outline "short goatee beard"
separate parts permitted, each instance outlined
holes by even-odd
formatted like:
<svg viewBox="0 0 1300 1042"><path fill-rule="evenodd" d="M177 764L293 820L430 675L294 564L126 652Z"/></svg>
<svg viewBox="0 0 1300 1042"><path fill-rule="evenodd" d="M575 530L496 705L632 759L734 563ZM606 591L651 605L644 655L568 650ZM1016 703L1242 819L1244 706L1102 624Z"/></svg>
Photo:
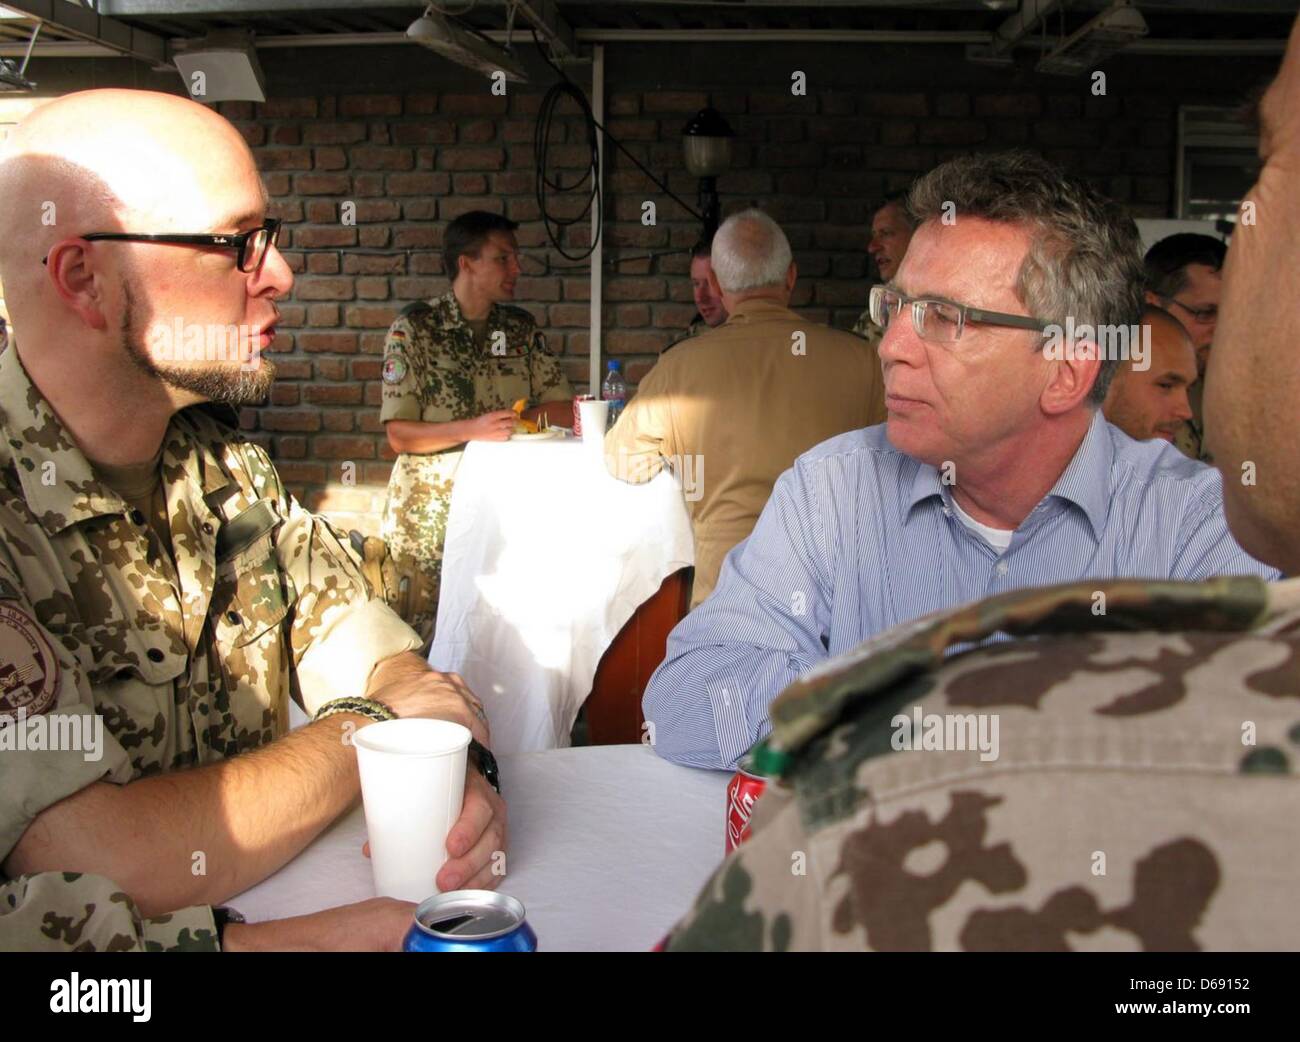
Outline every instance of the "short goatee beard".
<svg viewBox="0 0 1300 1042"><path fill-rule="evenodd" d="M215 403L237 406L259 404L265 401L275 377L275 366L264 355L258 354L258 367L251 369L217 363L197 363L186 366L157 362L145 347L142 331L135 326L134 299L125 281L122 285L123 313L120 325L120 336L123 349L136 367L173 388L191 392Z"/></svg>

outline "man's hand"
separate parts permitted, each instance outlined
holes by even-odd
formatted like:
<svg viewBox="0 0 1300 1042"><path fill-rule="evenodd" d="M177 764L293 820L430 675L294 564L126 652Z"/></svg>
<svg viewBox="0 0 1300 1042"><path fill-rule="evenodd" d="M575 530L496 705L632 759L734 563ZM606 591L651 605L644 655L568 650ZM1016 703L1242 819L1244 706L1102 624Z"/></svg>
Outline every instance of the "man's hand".
<svg viewBox="0 0 1300 1042"><path fill-rule="evenodd" d="M508 440L514 432L514 427L517 417L513 410L499 410L483 414L467 422L467 440L476 440L502 442Z"/></svg>
<svg viewBox="0 0 1300 1042"><path fill-rule="evenodd" d="M400 951L403 937L413 924L416 905L387 898L372 899L303 916L259 923L229 924L224 931L223 950L228 951L346 951L391 952Z"/></svg>
<svg viewBox="0 0 1300 1042"><path fill-rule="evenodd" d="M365 697L381 701L401 718L418 717L446 720L459 723L468 728L479 742L490 748L490 733L486 716L481 703L458 674L434 671L420 657L411 653L404 653L381 662L372 672Z"/></svg>

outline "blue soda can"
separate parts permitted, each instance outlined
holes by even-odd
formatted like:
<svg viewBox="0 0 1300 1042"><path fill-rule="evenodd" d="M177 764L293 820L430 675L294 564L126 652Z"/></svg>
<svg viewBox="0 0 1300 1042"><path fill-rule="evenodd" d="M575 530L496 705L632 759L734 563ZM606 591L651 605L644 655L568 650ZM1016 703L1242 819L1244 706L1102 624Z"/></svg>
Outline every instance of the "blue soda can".
<svg viewBox="0 0 1300 1042"><path fill-rule="evenodd" d="M403 951L410 952L534 952L537 948L536 934L526 920L524 906L515 898L489 890L457 890L436 895L425 900L417 908L414 923L403 942Z"/></svg>

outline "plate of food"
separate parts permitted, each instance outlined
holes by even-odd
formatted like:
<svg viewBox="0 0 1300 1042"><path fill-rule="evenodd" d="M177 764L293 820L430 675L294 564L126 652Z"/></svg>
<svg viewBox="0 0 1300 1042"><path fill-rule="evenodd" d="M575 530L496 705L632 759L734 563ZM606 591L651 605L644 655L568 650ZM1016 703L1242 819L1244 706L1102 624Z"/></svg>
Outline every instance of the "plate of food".
<svg viewBox="0 0 1300 1042"><path fill-rule="evenodd" d="M544 413L540 418L541 424L523 418L522 413L526 406L526 399L519 399L511 406L516 415L516 422L510 440L517 441L531 441L546 440L561 437L562 433L558 430L551 428Z"/></svg>

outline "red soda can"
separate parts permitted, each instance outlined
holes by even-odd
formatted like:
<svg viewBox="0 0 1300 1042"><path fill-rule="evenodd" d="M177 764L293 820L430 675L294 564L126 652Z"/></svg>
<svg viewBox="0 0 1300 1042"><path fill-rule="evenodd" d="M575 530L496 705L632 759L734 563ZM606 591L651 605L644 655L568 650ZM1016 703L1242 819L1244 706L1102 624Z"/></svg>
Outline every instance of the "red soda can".
<svg viewBox="0 0 1300 1042"><path fill-rule="evenodd" d="M727 800L725 852L729 853L750 837L750 821L754 806L766 787L766 778L755 771L748 757L739 763L737 772L727 787Z"/></svg>
<svg viewBox="0 0 1300 1042"><path fill-rule="evenodd" d="M596 400L594 395L588 394L583 395L574 395L572 406L573 416L573 428L575 438L580 438L582 433L581 426L579 402Z"/></svg>

